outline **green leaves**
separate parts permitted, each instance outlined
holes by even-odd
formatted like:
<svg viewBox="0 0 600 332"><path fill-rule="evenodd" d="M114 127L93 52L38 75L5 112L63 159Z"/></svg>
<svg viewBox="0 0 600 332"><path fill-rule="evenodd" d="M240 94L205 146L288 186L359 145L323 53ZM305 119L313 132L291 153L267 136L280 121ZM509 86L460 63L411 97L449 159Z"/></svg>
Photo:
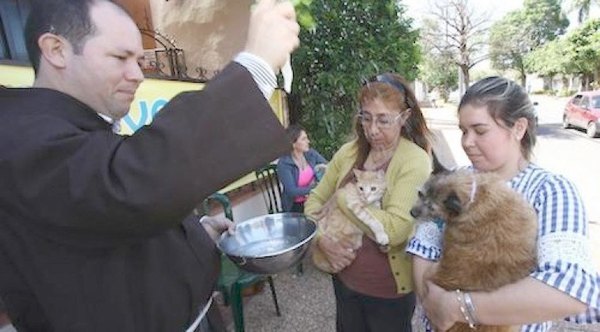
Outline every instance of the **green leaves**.
<svg viewBox="0 0 600 332"><path fill-rule="evenodd" d="M310 6L313 0L292 0L296 11L297 19L301 27L308 30L312 30L316 27L316 23L314 19L310 13Z"/></svg>
<svg viewBox="0 0 600 332"><path fill-rule="evenodd" d="M568 25L568 21L562 12L559 0L525 0L523 8L508 14L492 27L490 37L490 57L494 68L503 70L514 69L519 72L523 84L527 70L526 63L532 63L524 58L535 49L555 39L564 32Z"/></svg>
<svg viewBox="0 0 600 332"><path fill-rule="evenodd" d="M552 77L557 74L566 75L577 75L581 74L591 76L600 70L600 19L586 21L585 24L570 32L562 38L553 40L527 55L525 59L525 63L529 72L534 72L543 76Z"/></svg>
<svg viewBox="0 0 600 332"><path fill-rule="evenodd" d="M352 129L352 121L357 109L356 95L363 79L385 71L395 71L410 80L416 78L420 52L417 44L418 32L411 27L411 21L401 14L395 0L294 0L297 7L303 3L308 13L315 23L312 28L305 27L303 23L300 35L301 46L293 56L294 75L297 79L290 105L291 118L299 120L307 129L314 147L328 158L348 139Z"/></svg>

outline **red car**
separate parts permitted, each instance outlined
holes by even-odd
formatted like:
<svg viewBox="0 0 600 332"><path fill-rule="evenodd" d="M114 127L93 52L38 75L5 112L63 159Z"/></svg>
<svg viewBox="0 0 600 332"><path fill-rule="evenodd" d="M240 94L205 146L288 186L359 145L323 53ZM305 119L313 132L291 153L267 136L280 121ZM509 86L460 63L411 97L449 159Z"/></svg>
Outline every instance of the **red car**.
<svg viewBox="0 0 600 332"><path fill-rule="evenodd" d="M578 93L569 100L565 108L563 116L563 128L577 127L585 129L588 137L597 137L600 133L600 90L582 92Z"/></svg>

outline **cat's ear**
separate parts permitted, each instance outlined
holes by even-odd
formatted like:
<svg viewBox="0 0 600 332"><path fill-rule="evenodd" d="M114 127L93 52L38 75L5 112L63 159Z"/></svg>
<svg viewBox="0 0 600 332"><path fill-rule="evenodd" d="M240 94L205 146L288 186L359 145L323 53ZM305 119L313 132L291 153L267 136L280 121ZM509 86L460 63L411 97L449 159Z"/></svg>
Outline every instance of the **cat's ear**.
<svg viewBox="0 0 600 332"><path fill-rule="evenodd" d="M456 192L452 191L444 201L443 203L445 208L448 212L448 214L452 217L454 217L460 214L462 210L462 206L459 198Z"/></svg>
<svg viewBox="0 0 600 332"><path fill-rule="evenodd" d="M381 179L385 179L385 171L381 170L378 170L377 173L377 178Z"/></svg>
<svg viewBox="0 0 600 332"><path fill-rule="evenodd" d="M360 178L360 177L362 173L362 171L356 168L353 168L353 171L355 178Z"/></svg>

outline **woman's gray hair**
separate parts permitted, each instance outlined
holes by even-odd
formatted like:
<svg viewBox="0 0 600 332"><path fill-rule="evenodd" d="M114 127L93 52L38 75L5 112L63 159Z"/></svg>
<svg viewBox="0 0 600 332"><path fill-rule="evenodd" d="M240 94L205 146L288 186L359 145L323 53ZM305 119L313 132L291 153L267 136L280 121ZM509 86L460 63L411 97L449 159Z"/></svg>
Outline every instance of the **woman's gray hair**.
<svg viewBox="0 0 600 332"><path fill-rule="evenodd" d="M521 152L526 159L530 160L533 148L536 142L536 125L533 105L524 89L519 85L513 81L502 77L492 76L480 80L468 88L461 100L458 109L458 113L464 106L469 105L479 107L485 106L489 114L496 122L509 128L513 127L518 119L523 118L527 119L528 125L524 136L521 140Z"/></svg>

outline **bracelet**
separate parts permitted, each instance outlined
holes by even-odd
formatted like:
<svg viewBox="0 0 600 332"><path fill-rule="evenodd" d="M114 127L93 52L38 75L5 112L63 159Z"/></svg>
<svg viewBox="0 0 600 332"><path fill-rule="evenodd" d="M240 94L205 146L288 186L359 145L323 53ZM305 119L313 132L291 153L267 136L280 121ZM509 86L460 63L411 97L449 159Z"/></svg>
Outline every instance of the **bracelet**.
<svg viewBox="0 0 600 332"><path fill-rule="evenodd" d="M471 316L466 308L465 301L463 294L459 289L456 290L457 300L459 304L459 308L465 319L471 329L476 329L475 324L476 326L475 320Z"/></svg>
<svg viewBox="0 0 600 332"><path fill-rule="evenodd" d="M467 312L472 319L476 326L477 324L478 326L478 319L476 318L475 311L475 307L472 300L471 295L469 292L464 292L464 296L463 296L465 301Z"/></svg>

